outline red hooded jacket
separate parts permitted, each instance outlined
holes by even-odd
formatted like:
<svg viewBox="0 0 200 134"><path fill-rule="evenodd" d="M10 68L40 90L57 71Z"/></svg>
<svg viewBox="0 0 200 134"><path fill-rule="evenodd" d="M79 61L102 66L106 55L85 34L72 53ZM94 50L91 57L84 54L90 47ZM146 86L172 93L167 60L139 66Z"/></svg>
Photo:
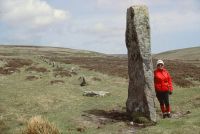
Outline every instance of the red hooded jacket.
<svg viewBox="0 0 200 134"><path fill-rule="evenodd" d="M172 80L170 75L166 69L164 67L161 71L161 69L156 69L154 72L154 82L155 90L158 91L163 92L167 91L171 91L171 92L173 91Z"/></svg>

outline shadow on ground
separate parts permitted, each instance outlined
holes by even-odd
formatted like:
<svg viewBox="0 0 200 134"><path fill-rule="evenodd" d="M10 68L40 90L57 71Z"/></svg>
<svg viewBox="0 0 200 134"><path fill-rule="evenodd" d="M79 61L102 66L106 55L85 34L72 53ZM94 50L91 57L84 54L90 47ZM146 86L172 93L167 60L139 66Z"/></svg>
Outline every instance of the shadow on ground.
<svg viewBox="0 0 200 134"><path fill-rule="evenodd" d="M88 110L83 112L87 114L82 115L85 116L85 115L89 116L87 115L91 116L95 116L101 118L106 118L106 119L111 121L112 122L122 122L120 121L124 122L131 121L131 119L126 112L122 111L115 110L105 111L106 110L92 109L94 110Z"/></svg>

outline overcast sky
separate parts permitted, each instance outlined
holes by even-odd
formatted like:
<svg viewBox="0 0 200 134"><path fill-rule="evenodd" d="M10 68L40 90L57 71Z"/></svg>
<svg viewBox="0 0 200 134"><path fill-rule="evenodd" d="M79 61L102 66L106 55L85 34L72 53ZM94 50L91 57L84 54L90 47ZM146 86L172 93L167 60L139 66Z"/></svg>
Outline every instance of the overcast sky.
<svg viewBox="0 0 200 134"><path fill-rule="evenodd" d="M144 4L148 6L150 15L151 39L152 52L157 53L169 50L198 46L200 46L200 0L0 0L0 44L23 45L37 45L52 46L70 48L90 50L105 53L116 53L118 54L127 53L125 42L126 14L127 7L137 4Z"/></svg>

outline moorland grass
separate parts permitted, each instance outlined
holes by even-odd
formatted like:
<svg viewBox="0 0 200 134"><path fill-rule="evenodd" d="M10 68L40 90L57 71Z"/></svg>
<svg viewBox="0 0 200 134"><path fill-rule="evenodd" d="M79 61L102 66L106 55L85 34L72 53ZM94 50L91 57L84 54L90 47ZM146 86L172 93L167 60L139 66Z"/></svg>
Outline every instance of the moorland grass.
<svg viewBox="0 0 200 134"><path fill-rule="evenodd" d="M72 67L76 69L77 75L72 75L72 77L68 77L54 76L54 68L40 59L38 58L38 54L46 54L51 55L45 48L45 53L34 50L33 53L37 56L32 56L24 50L15 50L11 58L25 58L33 60L33 66L45 68L50 71L45 72L31 71L26 71L26 69L32 66L23 66L20 70L9 75L0 75L0 132L3 134L21 134L23 130L27 127L27 123L31 117L40 116L46 118L51 123L55 124L60 133L65 134L92 134L96 133L103 134L121 134L131 132L142 134L172 134L183 133L198 134L200 131L200 106L199 102L200 96L200 91L199 87L184 88L176 87L170 100L172 105L172 113L175 118L167 119L163 119L159 116L160 110L156 99L156 106L158 114L158 121L156 125L144 128L139 128L129 125L130 120L126 120L117 118L113 119L109 115L112 111L121 113L125 112L125 104L128 92L128 80L117 76L112 76L87 69L80 68L78 65L59 63L59 65L69 71ZM99 97L86 97L82 95L84 91L91 91L89 90L100 91L98 90L111 92L111 96ZM87 84L89 85L81 87L78 78L81 76L85 76ZM27 80L27 76L38 76L39 79ZM57 83L51 84L51 81L62 81L65 83ZM6 49L5 53L11 53L12 49ZM72 52L67 54L74 56ZM93 78L98 78L101 80L96 80ZM63 55L68 52L62 52ZM0 57L5 59L5 56Z"/></svg>

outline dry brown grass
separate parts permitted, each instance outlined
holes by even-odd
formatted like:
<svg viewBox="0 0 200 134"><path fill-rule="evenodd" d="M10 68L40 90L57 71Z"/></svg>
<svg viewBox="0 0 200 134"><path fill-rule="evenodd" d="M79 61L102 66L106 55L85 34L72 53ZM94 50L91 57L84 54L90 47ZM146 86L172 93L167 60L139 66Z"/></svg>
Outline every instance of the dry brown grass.
<svg viewBox="0 0 200 134"><path fill-rule="evenodd" d="M17 59L11 59L3 58L2 60L6 62L7 63L3 66L5 67L0 67L0 74L7 75L13 74L15 72L20 72L19 68L26 66L28 66L32 64L33 62L32 60L28 59L21 59L15 58Z"/></svg>
<svg viewBox="0 0 200 134"><path fill-rule="evenodd" d="M0 53L0 56L13 56L15 54L11 53Z"/></svg>
<svg viewBox="0 0 200 134"><path fill-rule="evenodd" d="M27 71L31 71L40 72L45 73L43 72L48 72L48 70L46 68L42 67L30 66L32 67L29 67L25 70Z"/></svg>
<svg viewBox="0 0 200 134"><path fill-rule="evenodd" d="M54 58L48 58L52 61L61 62L67 64L75 64L80 66L81 67L107 74L121 77L128 79L128 62L127 58L124 57L120 58L108 56L109 57L66 57L58 58L60 57ZM193 65L194 64L184 63L179 61L175 61L165 60L165 66L170 73L173 79L173 82L177 85L181 87L189 87L194 86L196 85L192 82L194 81L200 81L200 67ZM156 59L153 60L154 68L155 66Z"/></svg>
<svg viewBox="0 0 200 134"><path fill-rule="evenodd" d="M49 120L44 119L40 116L37 116L33 117L29 120L26 128L22 133L25 134L60 134L60 133L57 127L53 124L48 121Z"/></svg>
<svg viewBox="0 0 200 134"><path fill-rule="evenodd" d="M128 78L127 72L128 74L128 70L127 65L128 67L127 59L125 58L106 57L105 57L66 57L62 58L54 58L49 60L60 62L67 64L75 64L80 66L81 67L100 72L110 75L118 76Z"/></svg>
<svg viewBox="0 0 200 134"><path fill-rule="evenodd" d="M28 59L21 59L15 58L17 59L8 59L7 64L5 66L7 67L20 68L24 66L28 66L32 64L34 62L32 60Z"/></svg>
<svg viewBox="0 0 200 134"><path fill-rule="evenodd" d="M20 72L20 70L16 68L10 67L3 67L5 68L1 67L0 68L0 74L7 75L9 75L15 72Z"/></svg>
<svg viewBox="0 0 200 134"><path fill-rule="evenodd" d="M192 82L194 81L200 81L200 67L198 67L192 64L180 62L181 61L170 60L166 60L164 61L165 63L165 67L170 73L174 83L179 86L182 87L189 87L194 86L196 85ZM156 59L153 60L154 66L155 68Z"/></svg>

